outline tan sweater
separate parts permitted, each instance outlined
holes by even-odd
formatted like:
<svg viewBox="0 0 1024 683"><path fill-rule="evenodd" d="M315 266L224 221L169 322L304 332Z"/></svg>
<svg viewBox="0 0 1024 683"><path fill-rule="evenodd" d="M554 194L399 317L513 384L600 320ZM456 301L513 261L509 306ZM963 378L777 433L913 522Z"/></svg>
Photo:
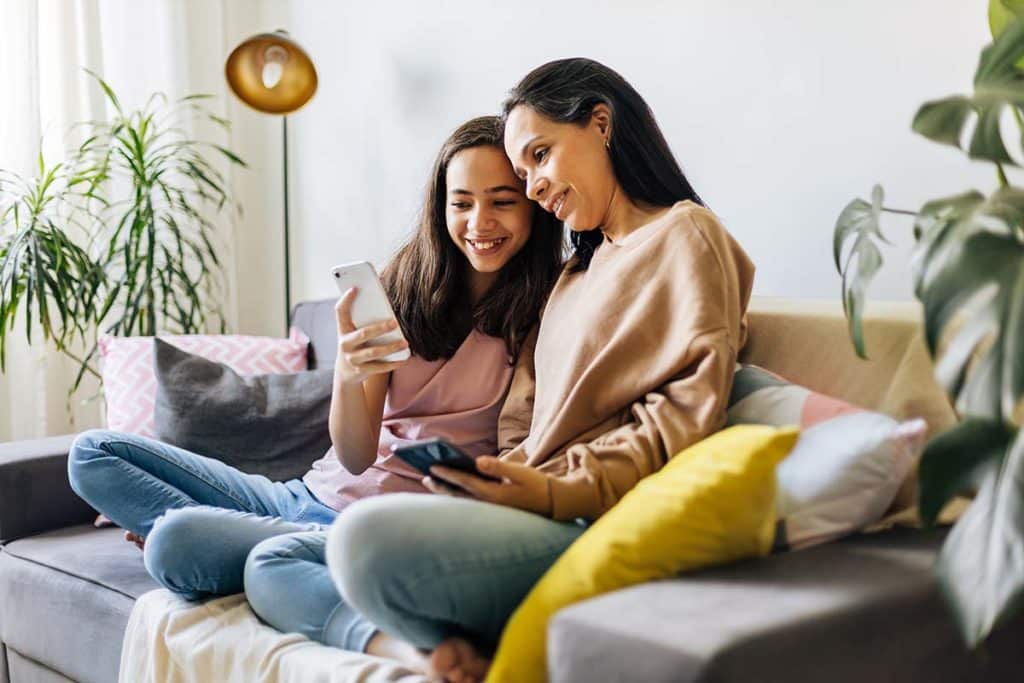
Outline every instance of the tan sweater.
<svg viewBox="0 0 1024 683"><path fill-rule="evenodd" d="M678 452L722 427L737 354L746 341L746 314L755 268L746 254L710 211L691 202L680 202L657 220L638 229L616 244L606 240L597 250L587 272L563 272L550 295L538 332L522 353L499 422L500 457L526 463L550 474L553 519L598 518L643 477L656 471Z"/></svg>

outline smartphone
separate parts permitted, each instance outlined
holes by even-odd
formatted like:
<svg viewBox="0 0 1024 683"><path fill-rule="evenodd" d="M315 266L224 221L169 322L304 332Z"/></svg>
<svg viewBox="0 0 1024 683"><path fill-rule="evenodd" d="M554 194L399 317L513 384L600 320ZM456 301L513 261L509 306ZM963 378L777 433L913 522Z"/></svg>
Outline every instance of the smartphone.
<svg viewBox="0 0 1024 683"><path fill-rule="evenodd" d="M353 287L359 288L351 308L352 321L358 329L373 323L394 319L395 315L379 278L372 264L365 261L335 266L331 271L341 295ZM369 342L370 346L384 345L404 339L399 328ZM387 362L397 362L410 358L410 349L403 349L385 356L381 360Z"/></svg>
<svg viewBox="0 0 1024 683"><path fill-rule="evenodd" d="M400 447L393 447L392 452L409 465L426 475L431 475L430 466L441 465L469 473L482 478L497 481L495 477L481 473L476 467L475 460L444 439L437 438L423 441Z"/></svg>

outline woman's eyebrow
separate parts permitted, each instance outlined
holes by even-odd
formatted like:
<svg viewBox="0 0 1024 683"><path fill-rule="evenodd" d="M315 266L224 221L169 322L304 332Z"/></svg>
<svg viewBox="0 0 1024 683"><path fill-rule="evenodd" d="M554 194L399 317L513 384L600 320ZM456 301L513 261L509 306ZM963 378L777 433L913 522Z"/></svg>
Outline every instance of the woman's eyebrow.
<svg viewBox="0 0 1024 683"><path fill-rule="evenodd" d="M492 187L485 190L485 193L491 194L495 193L508 192L520 193L522 188L519 188L507 185L500 185L498 186Z"/></svg>
<svg viewBox="0 0 1024 683"><path fill-rule="evenodd" d="M524 158L528 158L527 153L528 148L537 140L543 136L537 135L528 140L521 148L520 153Z"/></svg>

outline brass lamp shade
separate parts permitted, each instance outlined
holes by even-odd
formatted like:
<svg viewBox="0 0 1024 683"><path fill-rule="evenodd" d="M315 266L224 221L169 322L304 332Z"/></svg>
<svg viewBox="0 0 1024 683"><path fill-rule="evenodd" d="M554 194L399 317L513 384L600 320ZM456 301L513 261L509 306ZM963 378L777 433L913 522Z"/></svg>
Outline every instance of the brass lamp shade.
<svg viewBox="0 0 1024 683"><path fill-rule="evenodd" d="M236 47L229 56L225 65L225 75L230 88L246 104L259 111L272 114L290 114L305 105L316 91L318 82L315 67L306 52L282 31L254 35Z"/></svg>

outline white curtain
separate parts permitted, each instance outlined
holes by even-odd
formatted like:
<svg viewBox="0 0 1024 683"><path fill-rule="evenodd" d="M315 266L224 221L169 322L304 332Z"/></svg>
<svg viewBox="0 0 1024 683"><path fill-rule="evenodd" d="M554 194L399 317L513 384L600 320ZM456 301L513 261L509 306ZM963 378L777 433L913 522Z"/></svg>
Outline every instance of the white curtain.
<svg viewBox="0 0 1024 683"><path fill-rule="evenodd" d="M0 0L0 79L5 95L0 111L0 167L27 177L33 173L41 144L48 163L61 160L66 143L64 135L71 123L105 116L105 102L96 84L83 73L83 66L99 74L115 89L124 107L140 107L153 92L162 91L172 98L199 92L217 94L210 109L223 116L228 108L222 68L227 49L224 0ZM17 327L8 335L7 373L0 375L0 442L74 432L101 424L101 401L81 402L97 391L96 382L87 383L68 407L66 394L77 369L75 364L48 347L34 333L32 346L25 342L23 314ZM224 302L229 327L236 323L234 258L229 252L224 259L230 301ZM233 226L225 217L223 243L231 250ZM231 144L226 135L215 141Z"/></svg>

